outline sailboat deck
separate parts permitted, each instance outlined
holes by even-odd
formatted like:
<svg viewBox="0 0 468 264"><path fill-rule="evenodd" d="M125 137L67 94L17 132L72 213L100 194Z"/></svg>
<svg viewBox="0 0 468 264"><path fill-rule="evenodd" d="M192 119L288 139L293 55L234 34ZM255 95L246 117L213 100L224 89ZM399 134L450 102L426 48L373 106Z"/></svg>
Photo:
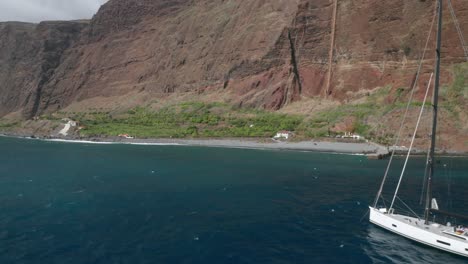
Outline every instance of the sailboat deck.
<svg viewBox="0 0 468 264"><path fill-rule="evenodd" d="M429 232L449 238L461 240L459 241L468 244L468 232L466 231L462 234L457 234L455 231L455 227L451 226L447 226L435 223L430 223L429 225L425 225L423 219L420 219L403 215L395 214L388 214L386 215L396 220L410 225Z"/></svg>

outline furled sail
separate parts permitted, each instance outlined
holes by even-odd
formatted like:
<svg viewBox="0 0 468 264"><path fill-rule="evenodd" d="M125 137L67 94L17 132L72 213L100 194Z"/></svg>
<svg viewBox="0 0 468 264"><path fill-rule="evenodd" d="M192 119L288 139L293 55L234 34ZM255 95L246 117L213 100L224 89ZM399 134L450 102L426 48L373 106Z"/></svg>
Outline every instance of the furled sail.
<svg viewBox="0 0 468 264"><path fill-rule="evenodd" d="M431 202L431 209L435 210L439 210L439 208L436 198L433 198Z"/></svg>

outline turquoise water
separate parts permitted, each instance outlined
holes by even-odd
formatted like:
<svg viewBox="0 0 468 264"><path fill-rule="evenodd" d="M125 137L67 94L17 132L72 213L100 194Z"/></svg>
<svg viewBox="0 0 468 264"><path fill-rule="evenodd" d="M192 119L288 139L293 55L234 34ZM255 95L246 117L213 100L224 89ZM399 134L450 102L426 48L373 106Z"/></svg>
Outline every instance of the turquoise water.
<svg viewBox="0 0 468 264"><path fill-rule="evenodd" d="M98 145L57 143L5 138L0 139L0 263L444 263L467 263L464 259L424 247L371 226L365 215L379 185L386 161L372 161L360 156L298 152L167 146ZM465 210L468 193L468 163L466 158L440 159L436 193L441 199L438 204L460 211ZM412 205L417 205L421 188L423 159L419 159L409 164L409 175L404 181L401 196ZM448 203L446 198L460 202Z"/></svg>

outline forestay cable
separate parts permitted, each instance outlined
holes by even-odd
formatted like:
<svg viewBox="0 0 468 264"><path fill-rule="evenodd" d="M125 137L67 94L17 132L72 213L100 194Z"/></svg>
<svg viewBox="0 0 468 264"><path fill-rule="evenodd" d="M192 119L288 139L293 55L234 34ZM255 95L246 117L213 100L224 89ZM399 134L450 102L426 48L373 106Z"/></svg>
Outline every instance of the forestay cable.
<svg viewBox="0 0 468 264"><path fill-rule="evenodd" d="M463 36L463 33L461 29L456 15L452 5L451 0L448 0L448 4L452 18L458 33L459 37L464 53L466 61L468 62L468 47Z"/></svg>
<svg viewBox="0 0 468 264"><path fill-rule="evenodd" d="M432 73L428 84L423 102L419 116L417 122L414 133L413 134L411 142L406 158L400 177L398 183L397 187L390 206L389 211L390 213L393 206L396 198L401 184L402 179L404 175L409 158L410 155L413 147L415 138L418 130L422 115L424 111L424 107L426 103L427 98L430 88L432 81L433 73Z"/></svg>
<svg viewBox="0 0 468 264"><path fill-rule="evenodd" d="M376 207L380 197L381 197L383 189L387 179L390 168L391 167L396 150L396 146L398 145L403 129L405 122L407 118L412 101L418 82L420 74L425 57L426 52L428 47L431 36L432 31L436 20L437 14L438 13L434 12L433 19L431 23L431 26L428 32L428 36L419 63L417 71L416 76L406 108L405 113L402 120L394 145L393 149L391 153L389 161L382 181L378 192L374 202L373 207Z"/></svg>

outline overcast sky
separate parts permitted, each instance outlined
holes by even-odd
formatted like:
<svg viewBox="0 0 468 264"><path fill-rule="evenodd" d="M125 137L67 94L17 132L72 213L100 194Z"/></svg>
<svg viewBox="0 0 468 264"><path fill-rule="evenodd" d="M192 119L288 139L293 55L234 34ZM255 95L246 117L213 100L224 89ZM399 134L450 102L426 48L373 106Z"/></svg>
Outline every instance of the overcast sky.
<svg viewBox="0 0 468 264"><path fill-rule="evenodd" d="M13 21L36 22L47 20L62 20L89 19L94 15L102 4L108 0L0 0L0 21Z"/></svg>

